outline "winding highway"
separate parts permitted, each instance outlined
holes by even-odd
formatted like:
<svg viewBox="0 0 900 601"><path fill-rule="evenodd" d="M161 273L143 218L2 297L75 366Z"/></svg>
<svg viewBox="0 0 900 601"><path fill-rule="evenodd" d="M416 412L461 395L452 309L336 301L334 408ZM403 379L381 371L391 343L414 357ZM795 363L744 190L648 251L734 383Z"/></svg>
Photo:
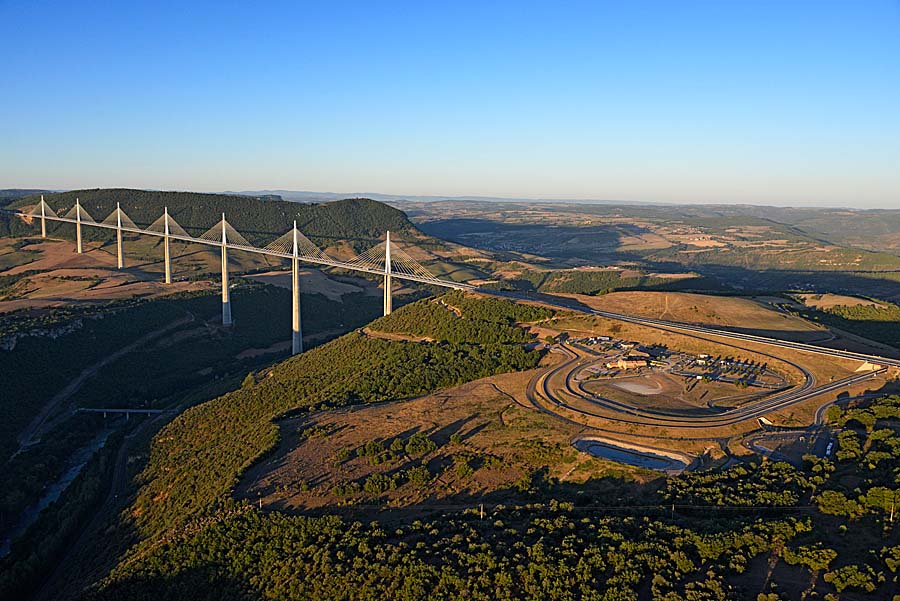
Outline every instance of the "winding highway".
<svg viewBox="0 0 900 601"><path fill-rule="evenodd" d="M643 408L598 396L584 389L582 382L578 382L574 376L591 362L562 344L561 348L567 355L568 359L535 377L533 386L528 388L529 401L533 404L549 403L558 408L563 408L586 417L597 417L639 425L676 428L703 429L730 426L749 419L754 419L828 393L871 379L885 372L886 367L860 373L819 386L815 386L815 381L806 371L807 377L803 383L790 389L741 406L710 414L689 414Z"/></svg>
<svg viewBox="0 0 900 601"><path fill-rule="evenodd" d="M705 429L725 427L763 416L829 393L837 391L884 374L889 367L900 367L900 360L884 357L697 325L634 316L587 308L567 302L563 299L535 298L525 294L489 291L489 294L539 302L560 308L662 330L680 333L706 340L705 336L724 338L733 343L750 342L777 348L786 348L825 356L859 361L870 364L874 368L842 379L818 385L809 370L794 362L776 355L768 355L791 365L803 375L804 381L797 385L740 406L713 413L682 413L671 411L649 409L602 397L587 390L575 376L598 358L581 355L572 347L563 343L556 348L568 357L562 362L536 375L526 389L527 400L537 408L574 422L588 425L579 420L563 417L563 413L585 418L601 418L635 425L689 429ZM713 341L742 350L751 351L738 345ZM756 353L767 355L757 350L751 350Z"/></svg>
<svg viewBox="0 0 900 601"><path fill-rule="evenodd" d="M853 375L818 387L808 371L803 370L807 377L803 383L790 389L741 406L716 413L687 415L669 411L652 410L601 397L584 389L582 382L577 382L575 375L594 360L584 358L564 344L558 348L567 355L567 360L540 373L532 381L526 391L530 403L536 406L544 406L548 404L556 409L563 409L587 418L601 418L645 426L702 429L725 427L759 417L878 376L886 371L885 367Z"/></svg>

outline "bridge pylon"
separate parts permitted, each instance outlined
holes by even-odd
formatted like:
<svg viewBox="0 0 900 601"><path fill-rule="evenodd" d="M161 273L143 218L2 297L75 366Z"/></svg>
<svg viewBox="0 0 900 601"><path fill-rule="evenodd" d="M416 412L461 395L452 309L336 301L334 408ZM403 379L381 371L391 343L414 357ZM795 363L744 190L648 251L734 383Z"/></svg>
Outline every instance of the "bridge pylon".
<svg viewBox="0 0 900 601"><path fill-rule="evenodd" d="M300 310L299 267L299 257L298 234L297 226L295 220L292 235L293 241L292 274L292 354L296 355L303 352L302 333L302 328Z"/></svg>
<svg viewBox="0 0 900 601"><path fill-rule="evenodd" d="M121 210L119 202L117 203L116 214L116 228L117 250L117 265L118 269L123 269L124 265L123 242Z"/></svg>
<svg viewBox="0 0 900 601"><path fill-rule="evenodd" d="M82 222L80 201L76 198L75 212L76 218L76 250L78 254L83 254L82 226Z"/></svg>
<svg viewBox="0 0 900 601"><path fill-rule="evenodd" d="M163 241L164 251L164 263L165 283L170 285L172 280L171 275L170 235L169 218L167 208L166 206L164 209L164 219L163 223L164 231Z"/></svg>
<svg viewBox="0 0 900 601"><path fill-rule="evenodd" d="M391 290L392 286L391 271L391 252L390 233L388 230L386 234L384 276L384 290L383 313L386 316L392 312L392 297Z"/></svg>
<svg viewBox="0 0 900 601"><path fill-rule="evenodd" d="M232 325L232 319L229 289L227 258L227 238L225 214L223 212L222 217L221 257L222 291L222 325L228 327Z"/></svg>
<svg viewBox="0 0 900 601"><path fill-rule="evenodd" d="M41 213L41 238L47 238L46 229L46 206L43 195L41 195L40 209Z"/></svg>

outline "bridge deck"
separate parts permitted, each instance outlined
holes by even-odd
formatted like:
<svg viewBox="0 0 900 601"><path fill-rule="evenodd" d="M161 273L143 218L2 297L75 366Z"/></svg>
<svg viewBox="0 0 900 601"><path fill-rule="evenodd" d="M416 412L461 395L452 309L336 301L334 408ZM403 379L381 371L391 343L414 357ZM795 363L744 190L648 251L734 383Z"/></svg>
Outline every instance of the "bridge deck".
<svg viewBox="0 0 900 601"><path fill-rule="evenodd" d="M312 264L384 276L389 275L394 278L459 290L472 290L474 286L458 282L453 282L434 277L425 277L400 271L388 271L362 265L358 263L342 261L326 257L322 254L315 256L298 254L297 258L301 261ZM120 230L124 233L146 235L216 247L223 247L221 241L137 228L110 224L101 222L81 220L80 225L111 230ZM293 260L293 254L276 250L226 242L224 246L229 249ZM38 216L20 211L0 210L0 213L10 214L33 220L45 219L51 221L79 224L77 219L52 215Z"/></svg>

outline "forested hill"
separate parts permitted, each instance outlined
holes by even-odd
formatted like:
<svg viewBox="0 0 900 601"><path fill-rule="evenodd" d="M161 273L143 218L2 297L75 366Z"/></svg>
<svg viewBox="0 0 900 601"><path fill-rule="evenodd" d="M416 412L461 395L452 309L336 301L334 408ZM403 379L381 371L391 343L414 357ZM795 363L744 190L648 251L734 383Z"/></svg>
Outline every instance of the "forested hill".
<svg viewBox="0 0 900 601"><path fill-rule="evenodd" d="M117 201L133 221L142 226L148 225L161 216L165 206L177 222L193 235L201 234L217 223L224 211L229 222L253 244L265 244L288 231L295 219L301 231L323 247L341 240L349 241L357 250L367 247L389 230L403 237L423 237L402 211L373 200L358 198L319 204L307 204L232 195L123 189L92 189L43 195L46 201L60 216L74 206L76 198L95 220L101 221L115 209ZM20 235L34 232L33 228L16 224L15 220L7 218L0 221L0 235ZM9 204L14 208L27 208L39 201L39 196L30 196Z"/></svg>
<svg viewBox="0 0 900 601"><path fill-rule="evenodd" d="M50 192L46 190L36 189L2 189L0 192L0 207L10 204L24 197L32 196L38 194L44 193L45 194Z"/></svg>

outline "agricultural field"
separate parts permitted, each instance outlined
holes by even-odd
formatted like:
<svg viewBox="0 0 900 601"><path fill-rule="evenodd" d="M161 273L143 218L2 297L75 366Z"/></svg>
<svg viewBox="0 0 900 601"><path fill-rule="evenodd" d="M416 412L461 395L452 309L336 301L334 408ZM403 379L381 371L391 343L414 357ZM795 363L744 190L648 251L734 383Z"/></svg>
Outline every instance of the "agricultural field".
<svg viewBox="0 0 900 601"><path fill-rule="evenodd" d="M783 338L811 342L825 341L830 337L827 328L746 298L730 296L715 296L677 292L621 291L594 297L582 295L567 295L594 309L671 321L707 325L715 327L735 328L763 335L776 335Z"/></svg>
<svg viewBox="0 0 900 601"><path fill-rule="evenodd" d="M827 294L798 294L794 296L807 307L824 310L832 309L839 306L849 307L864 306L870 306L876 308L886 308L886 304L871 299L835 294L825 293Z"/></svg>
<svg viewBox="0 0 900 601"><path fill-rule="evenodd" d="M666 207L605 204L483 202L459 201L428 202L396 202L424 232L492 253L503 261L523 261L537 269L569 270L576 267L632 268L644 274L680 275L681 282L627 281L598 288L584 282L583 289L566 292L591 293L606 289L626 289L635 287L699 291L775 292L794 291L821 293L861 294L900 301L900 256L896 253L895 234L864 240L859 236L846 237L836 224L840 218L854 224L871 224L878 216L864 212L835 213L825 221L817 222L815 212L747 207L744 212L735 207Z"/></svg>

